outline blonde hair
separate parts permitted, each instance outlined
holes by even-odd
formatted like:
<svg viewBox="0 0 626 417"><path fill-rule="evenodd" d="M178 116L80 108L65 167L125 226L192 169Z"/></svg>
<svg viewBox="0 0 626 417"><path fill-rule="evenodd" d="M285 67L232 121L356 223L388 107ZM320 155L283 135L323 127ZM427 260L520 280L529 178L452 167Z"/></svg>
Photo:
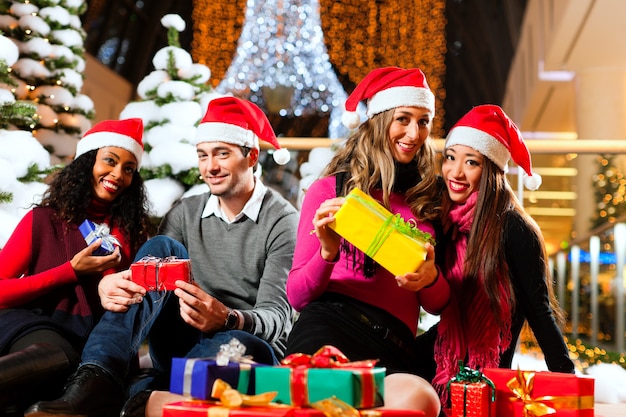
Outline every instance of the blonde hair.
<svg viewBox="0 0 626 417"><path fill-rule="evenodd" d="M390 205L389 197L396 181L396 174L395 161L388 138L389 129L393 120L395 109L390 109L373 116L363 123L346 141L343 147L338 150L323 172L324 176L336 175L341 173L345 174L346 180L343 185L343 196L356 187L367 193L372 189L381 189L383 194L383 205L389 209ZM435 151L430 138L427 139L416 154L417 169L420 180L405 193L407 202L411 207L413 213L419 220L434 220L440 215L440 193L438 192L435 162Z"/></svg>

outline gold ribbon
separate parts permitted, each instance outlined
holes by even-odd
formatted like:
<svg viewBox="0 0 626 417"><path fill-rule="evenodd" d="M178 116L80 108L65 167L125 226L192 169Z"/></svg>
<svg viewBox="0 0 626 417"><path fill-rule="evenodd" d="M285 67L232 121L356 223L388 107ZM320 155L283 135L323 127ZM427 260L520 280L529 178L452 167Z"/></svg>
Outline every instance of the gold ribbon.
<svg viewBox="0 0 626 417"><path fill-rule="evenodd" d="M207 410L207 416L210 417L227 417L229 416L230 408L222 406L215 406L213 407L209 407Z"/></svg>
<svg viewBox="0 0 626 417"><path fill-rule="evenodd" d="M520 400L524 403L523 412L523 417L538 417L555 414L557 409L589 409L594 407L594 400L593 396L544 396L533 398L532 393L534 386L534 382L535 372L518 370L516 377L508 381L507 386L516 397L509 397L510 402Z"/></svg>
<svg viewBox="0 0 626 417"><path fill-rule="evenodd" d="M311 404L311 407L322 411L326 417L365 417L365 415L361 413L355 408L334 396L329 398L317 401ZM378 410L377 414L367 414L367 417L379 417L382 415Z"/></svg>
<svg viewBox="0 0 626 417"><path fill-rule="evenodd" d="M268 406L277 395L279 393L275 391L253 395L242 394L237 390L232 388L228 383L221 379L216 379L213 385L211 393L211 397L219 400L222 406L226 408L237 408L243 406ZM216 413L220 411L217 409Z"/></svg>

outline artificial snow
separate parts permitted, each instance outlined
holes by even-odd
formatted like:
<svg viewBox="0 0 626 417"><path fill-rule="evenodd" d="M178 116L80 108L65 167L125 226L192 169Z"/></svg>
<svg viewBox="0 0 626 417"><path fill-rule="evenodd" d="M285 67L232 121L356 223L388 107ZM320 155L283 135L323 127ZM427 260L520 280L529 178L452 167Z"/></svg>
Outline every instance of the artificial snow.
<svg viewBox="0 0 626 417"><path fill-rule="evenodd" d="M27 33L30 31L33 36L40 36L44 37L49 35L51 30L49 25L41 18L38 16L26 15L19 18L18 23L21 29Z"/></svg>
<svg viewBox="0 0 626 417"><path fill-rule="evenodd" d="M0 189L4 192L11 193L13 197L12 202L0 204L0 247L2 247L23 215L32 207L33 203L39 202L46 188L45 184L40 182L22 183L17 179L26 175L30 166L34 164L41 169L46 169L50 167L50 158L48 153L42 146L29 132L19 131L0 130L0 141L3 145L0 149L0 164L3 168L0 172Z"/></svg>
<svg viewBox="0 0 626 417"><path fill-rule="evenodd" d="M152 166L159 166L167 164L171 166L173 174L177 174L191 169L197 167L198 163L197 151L195 146L187 143L172 142L168 144L164 144L154 147L150 153L150 159Z"/></svg>
<svg viewBox="0 0 626 417"><path fill-rule="evenodd" d="M61 68L63 69L54 70L51 75L57 77L62 81L63 85L69 86L73 87L76 91L81 91L83 84L83 76L77 72L71 69L65 68Z"/></svg>
<svg viewBox="0 0 626 417"><path fill-rule="evenodd" d="M57 24L61 26L66 26L70 24L70 14L68 10L63 7L59 6L53 6L51 7L44 7L39 11L39 15L43 18L48 22L52 22Z"/></svg>
<svg viewBox="0 0 626 417"><path fill-rule="evenodd" d="M27 58L21 58L12 67L16 74L25 79L38 78L46 78L50 76L50 72L40 61Z"/></svg>
<svg viewBox="0 0 626 417"><path fill-rule="evenodd" d="M156 147L162 145L167 145L173 142L193 143L191 142L195 139L196 129L193 125L188 125L176 123L170 123L158 126L157 126L144 133L144 143L148 144L152 147ZM194 146L194 157L196 154Z"/></svg>
<svg viewBox="0 0 626 417"><path fill-rule="evenodd" d="M159 85L165 82L171 80L167 72L163 70L155 70L142 79L139 83L137 89L138 96L143 99L146 99L149 92L157 89Z"/></svg>
<svg viewBox="0 0 626 417"><path fill-rule="evenodd" d="M161 178L157 179L151 179L144 182L151 206L150 208L153 215L160 217L164 216L169 210L175 202L181 198L184 192L184 187L177 181L171 178Z"/></svg>
<svg viewBox="0 0 626 417"><path fill-rule="evenodd" d="M83 94L79 94L74 97L72 108L86 112L91 112L95 111L94 101L88 96Z"/></svg>
<svg viewBox="0 0 626 417"><path fill-rule="evenodd" d="M32 98L45 98L46 103L52 105L56 105L64 107L69 107L74 101L74 97L70 91L65 88L61 86L57 86L41 85L43 86L36 87L31 94Z"/></svg>
<svg viewBox="0 0 626 417"><path fill-rule="evenodd" d="M192 85L186 82L182 81L173 80L166 83L159 85L157 89L157 96L164 99L173 100L193 100L196 94L195 89Z"/></svg>
<svg viewBox="0 0 626 417"><path fill-rule="evenodd" d="M62 29L60 30L54 30L50 35L51 39L57 43L65 45L69 47L83 47L83 38L81 34L77 30L73 29Z"/></svg>
<svg viewBox="0 0 626 417"><path fill-rule="evenodd" d="M171 46L167 46L159 50L155 55L152 61L154 67L158 70L164 70L168 68L168 64L170 53L172 53L175 64L173 65L177 68L183 68L191 66L193 62L190 53L183 49L178 47Z"/></svg>
<svg viewBox="0 0 626 417"><path fill-rule="evenodd" d="M160 107L160 111L159 111L161 120L171 120L171 123L174 123L178 125L184 125L195 126L201 119L207 107L203 108L199 103L192 101L187 101L185 102L176 102L168 103Z"/></svg>
<svg viewBox="0 0 626 417"><path fill-rule="evenodd" d="M0 60L4 61L6 65L11 66L18 60L19 56L19 50L17 46L8 38L0 35Z"/></svg>
<svg viewBox="0 0 626 417"><path fill-rule="evenodd" d="M16 101L14 96L11 92L11 91L4 89L0 89L0 105L8 104L12 104Z"/></svg>
<svg viewBox="0 0 626 417"><path fill-rule="evenodd" d="M20 44L20 49L24 54L29 55L33 55L40 58L43 58L51 55L53 50L53 46L47 41L40 37L36 37Z"/></svg>
<svg viewBox="0 0 626 417"><path fill-rule="evenodd" d="M171 27L180 32L184 31L186 27L186 23L179 15L175 14L167 14L161 18L161 23L166 29Z"/></svg>
<svg viewBox="0 0 626 417"><path fill-rule="evenodd" d="M190 80L195 77L194 82L198 84L203 84L209 81L211 75L211 71L207 66L202 64L195 63L185 68L180 68L178 71L178 76L182 79L186 80Z"/></svg>
<svg viewBox="0 0 626 417"><path fill-rule="evenodd" d="M37 13L39 9L36 5L29 3L24 3L14 2L9 9L9 12L13 15L19 17L32 15Z"/></svg>

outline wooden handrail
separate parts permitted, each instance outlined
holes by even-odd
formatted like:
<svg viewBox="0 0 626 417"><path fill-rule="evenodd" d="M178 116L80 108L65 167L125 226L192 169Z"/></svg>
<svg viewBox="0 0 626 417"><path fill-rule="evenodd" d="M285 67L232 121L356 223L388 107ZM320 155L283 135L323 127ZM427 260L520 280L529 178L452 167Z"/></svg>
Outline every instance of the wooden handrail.
<svg viewBox="0 0 626 417"><path fill-rule="evenodd" d="M603 139L551 140L547 139L529 139L525 141L531 153L546 154L566 154L570 153L587 154L617 154L626 153L626 140L618 139L613 140ZM320 147L329 147L342 141L341 139L298 137L279 137L278 141L281 147L291 150L309 150ZM434 139L435 145L438 152L442 151L444 144L444 139ZM262 141L261 148L270 150L271 146Z"/></svg>

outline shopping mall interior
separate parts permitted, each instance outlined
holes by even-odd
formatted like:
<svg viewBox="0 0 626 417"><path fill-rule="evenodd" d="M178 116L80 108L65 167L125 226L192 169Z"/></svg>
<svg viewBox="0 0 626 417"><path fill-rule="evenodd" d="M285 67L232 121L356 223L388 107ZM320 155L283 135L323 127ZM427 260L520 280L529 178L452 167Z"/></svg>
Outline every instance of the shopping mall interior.
<svg viewBox="0 0 626 417"><path fill-rule="evenodd" d="M301 165L307 162L313 149L333 146L342 137L333 132L333 99L326 92L350 93L361 78L374 67L393 65L423 68L437 101L433 137L439 151L449 127L473 106L488 103L501 105L521 130L532 155L533 170L544 178L538 191L525 190L517 166L511 165L508 178L524 207L541 227L553 268L556 294L568 317L567 332L571 349L588 361L618 361L624 366L626 327L624 267L626 263L626 158L626 27L623 23L626 7L624 0L301 0L159 0L91 0L82 18L87 56L84 91L96 104L95 120L116 119L129 101L138 100L137 87L154 68L153 56L171 41L160 20L166 14L179 14L188 25L179 35L180 46L190 52L194 60L211 69L211 88L255 101L266 111L283 146L293 151L295 163L284 168L264 164L266 182L297 201ZM309 70L310 80L301 83L298 77ZM267 30L275 43L263 42ZM325 80L321 89L315 72Z"/></svg>
<svg viewBox="0 0 626 417"><path fill-rule="evenodd" d="M500 104L521 129L532 153L534 170L544 178L539 191L524 190L512 165L510 180L528 211L542 228L549 254L554 255L556 271L558 253L568 253L572 246L581 245L583 256L589 253L589 237L600 236L602 254L614 254L613 227L625 212L623 201L625 189L623 153L626 149L626 127L622 115L626 106L625 58L626 34L620 20L626 4L618 0L483 1L416 1L408 11L406 2L315 1L311 2L281 1L254 2L245 15L246 1L228 2L177 1L133 2L119 0L110 2L92 1L83 21L87 32L86 50L99 61L86 69L99 76L87 77L85 89L102 102L96 117L105 119L107 110L115 116L135 92L135 86L151 71L153 53L167 43L167 35L158 21L165 13L176 13L192 24L180 34L180 44L192 52L194 59L211 67L213 87L223 87L222 79L237 71L235 64L255 57L241 55L242 36L250 35L248 20L260 15L278 23L278 29L304 23L289 20L289 6L319 4L319 19L332 74L348 93L369 67L386 65L421 66L438 98L434 137L443 138L452 124L474 105L489 103ZM297 161L306 161L308 149L329 143L319 139L329 137L329 113L316 112L299 116L269 113L275 129L291 149L301 148ZM615 264L600 263L598 300L624 296L613 292L616 285ZM121 78L115 97L104 97L96 78L110 69ZM340 30L353 15L366 13L370 19L346 33ZM296 168L280 174L278 187L289 188L299 175ZM392 41L385 24L410 26L397 29L399 41ZM264 101L259 91L241 89L235 92ZM566 292L572 290L569 265L558 274L566 274ZM591 286L588 277L581 277L580 288ZM358 43L366 50L358 53L361 62L354 61ZM392 14L394 5L407 12ZM307 55L314 65L323 65L318 60ZM590 318L581 313L582 324ZM239 61L231 60L237 50ZM582 269L589 268L589 262L583 262ZM415 35L422 27L424 34Z"/></svg>

